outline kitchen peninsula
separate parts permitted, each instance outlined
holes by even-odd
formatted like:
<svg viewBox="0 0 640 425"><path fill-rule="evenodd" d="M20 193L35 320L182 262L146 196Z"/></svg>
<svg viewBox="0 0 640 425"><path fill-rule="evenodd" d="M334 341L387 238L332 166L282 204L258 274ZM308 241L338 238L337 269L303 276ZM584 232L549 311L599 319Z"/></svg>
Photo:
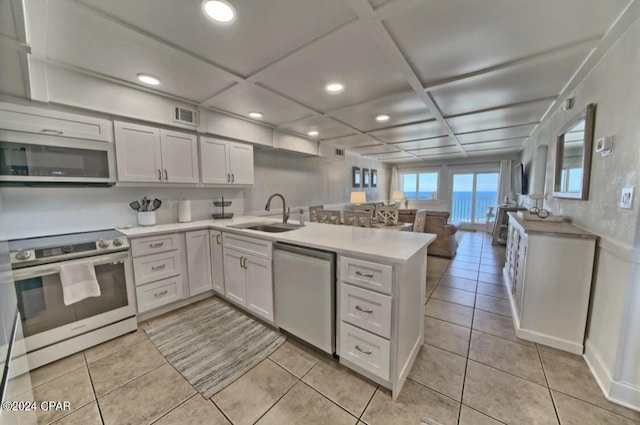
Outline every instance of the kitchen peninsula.
<svg viewBox="0 0 640 425"><path fill-rule="evenodd" d="M436 238L431 234L387 231L380 229L312 223L287 232L271 233L241 228L249 223L277 223L270 218L245 216L226 220L208 220L121 229L131 240L135 270L148 270L148 275L136 276L136 290L139 313L168 311L181 300L214 291L220 296L271 324L278 326L278 312L274 311L272 261L272 243L280 242L332 252L337 254L335 324L336 353L344 365L391 390L394 400L398 395L423 342L427 246ZM248 274L241 280L245 285L239 291L233 268L243 273L253 267L259 270ZM192 258L206 259L204 268L201 261L192 261ZM251 294L252 288L258 288L258 293Z"/></svg>

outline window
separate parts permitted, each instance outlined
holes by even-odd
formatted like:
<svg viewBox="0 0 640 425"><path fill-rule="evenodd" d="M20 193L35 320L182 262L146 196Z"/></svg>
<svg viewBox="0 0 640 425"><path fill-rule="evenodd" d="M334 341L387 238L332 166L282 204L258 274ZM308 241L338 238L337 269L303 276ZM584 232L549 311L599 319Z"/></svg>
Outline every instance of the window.
<svg viewBox="0 0 640 425"><path fill-rule="evenodd" d="M419 173L403 174L402 179L402 190L405 197L411 200L433 200L437 199L438 176L438 172L429 172L427 173Z"/></svg>

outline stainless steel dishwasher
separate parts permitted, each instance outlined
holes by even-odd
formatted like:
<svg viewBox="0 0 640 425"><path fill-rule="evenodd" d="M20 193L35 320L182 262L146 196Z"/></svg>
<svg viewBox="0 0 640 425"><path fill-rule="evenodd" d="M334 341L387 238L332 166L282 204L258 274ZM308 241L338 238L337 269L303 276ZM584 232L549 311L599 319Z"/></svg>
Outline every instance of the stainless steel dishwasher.
<svg viewBox="0 0 640 425"><path fill-rule="evenodd" d="M283 243L274 243L273 264L275 296L275 315L276 325L282 329L329 354L333 354L335 350L335 284L336 278L335 253Z"/></svg>

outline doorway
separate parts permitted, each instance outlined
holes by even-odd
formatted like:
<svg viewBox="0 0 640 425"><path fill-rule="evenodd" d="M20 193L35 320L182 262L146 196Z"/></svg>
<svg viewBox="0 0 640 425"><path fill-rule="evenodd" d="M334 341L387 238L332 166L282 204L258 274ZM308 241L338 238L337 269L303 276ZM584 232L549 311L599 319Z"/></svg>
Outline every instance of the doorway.
<svg viewBox="0 0 640 425"><path fill-rule="evenodd" d="M459 222L470 227L477 224L485 224L487 219L487 213L490 207L494 207L495 214L495 208L498 203L498 196L499 172L477 172L475 173L454 173L452 177L451 211L450 220Z"/></svg>

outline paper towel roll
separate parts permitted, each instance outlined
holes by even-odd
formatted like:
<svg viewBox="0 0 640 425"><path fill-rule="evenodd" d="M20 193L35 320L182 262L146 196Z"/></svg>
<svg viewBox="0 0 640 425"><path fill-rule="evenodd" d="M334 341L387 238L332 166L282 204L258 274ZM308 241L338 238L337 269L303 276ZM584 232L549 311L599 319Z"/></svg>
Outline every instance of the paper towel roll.
<svg viewBox="0 0 640 425"><path fill-rule="evenodd" d="M191 214L191 205L190 200L181 200L183 201L179 201L178 210L178 221L183 223L192 221Z"/></svg>

